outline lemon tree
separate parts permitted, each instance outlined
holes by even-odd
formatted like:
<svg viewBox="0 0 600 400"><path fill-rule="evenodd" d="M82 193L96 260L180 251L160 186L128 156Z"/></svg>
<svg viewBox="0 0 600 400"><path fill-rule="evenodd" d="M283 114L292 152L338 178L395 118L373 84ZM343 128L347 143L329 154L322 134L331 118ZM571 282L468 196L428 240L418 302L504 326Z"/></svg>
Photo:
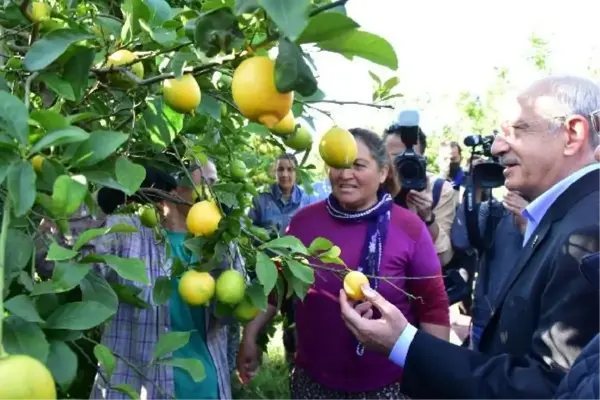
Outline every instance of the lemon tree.
<svg viewBox="0 0 600 400"><path fill-rule="evenodd" d="M308 189L316 167L305 160L314 146L309 127L314 104L328 99L320 89L311 63L311 48L341 54L350 60L356 57L396 70L398 57L385 39L363 30L345 11L345 1L295 0L282 7L280 0L229 0L167 1L125 0L121 2L57 0L39 1L21 0L6 2L0 10L2 60L0 72L0 382L10 382L33 369L44 386L30 396L54 397L53 383L58 397L86 398L98 363L104 367L104 379L109 379L120 356L97 343L104 324L114 318L120 302L143 308L165 303L173 290L172 280L184 281L180 289L189 301L204 304L221 301L241 321L247 321L267 306L267 295L304 297L315 276L311 259L318 258L327 263L340 264L339 249L322 237L307 247L291 236L272 239L246 217L253 196L274 178L267 173L274 158L283 151L294 152L303 159L297 175ZM84 251L90 241L111 233L134 234L137 228L127 225L90 229L72 238L70 225L84 205L90 213L96 213L94 194L102 187L117 189L130 196L136 193L182 202L156 189L139 189L145 177L144 164L175 173L194 162L205 163L209 158L215 162L221 179L217 185L197 187L188 219L190 234L185 244L195 260L189 266L175 260L169 276L150 283L143 261ZM173 332L160 337L151 361L185 368L194 379L201 379L199 360L174 360L170 353L185 345L190 336ZM221 281L215 268L229 261L228 247L233 243L241 250L249 278L245 283L229 272ZM163 229L154 208L131 204L116 210L141 216L146 229L153 229L158 243L164 243ZM96 263L104 263L129 284L110 283L94 271ZM146 304L139 296L139 285L153 285L153 304ZM40 253L53 270L50 275L41 273L37 260ZM387 82L376 100L382 105L390 94ZM123 384L115 389L135 397L133 389ZM52 236L40 226L55 226Z"/></svg>

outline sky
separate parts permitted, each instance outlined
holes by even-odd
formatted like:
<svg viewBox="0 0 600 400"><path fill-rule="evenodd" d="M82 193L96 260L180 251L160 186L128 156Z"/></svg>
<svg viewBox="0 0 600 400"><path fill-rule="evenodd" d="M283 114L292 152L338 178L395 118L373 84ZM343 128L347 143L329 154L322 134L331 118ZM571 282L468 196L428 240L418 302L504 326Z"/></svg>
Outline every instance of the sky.
<svg viewBox="0 0 600 400"><path fill-rule="evenodd" d="M383 126L392 121L399 109L413 106L411 99L431 96L433 105L421 110L422 125L428 131L437 129L458 116L454 99L462 91L484 93L496 76L494 67L507 67L513 80L518 85L525 85L540 74L526 58L532 53L530 38L533 34L549 42L549 63L554 73L587 74L587 68L591 63L600 68L600 1L575 0L550 2L539 0L506 0L502 1L462 0L425 0L413 1L391 0L349 0L346 6L348 15L361 25L362 29L380 35L389 41L396 50L399 61L399 70L393 71L360 59L348 60L336 54L321 52L313 56L318 70L319 87L326 93L327 99L371 102L372 82L368 74L369 69L384 78L399 76L401 83L400 90L406 96L396 104L397 110L380 110L358 106L319 104L318 107L332 112L335 123L346 128L369 125ZM316 140L334 123L329 119L315 112Z"/></svg>

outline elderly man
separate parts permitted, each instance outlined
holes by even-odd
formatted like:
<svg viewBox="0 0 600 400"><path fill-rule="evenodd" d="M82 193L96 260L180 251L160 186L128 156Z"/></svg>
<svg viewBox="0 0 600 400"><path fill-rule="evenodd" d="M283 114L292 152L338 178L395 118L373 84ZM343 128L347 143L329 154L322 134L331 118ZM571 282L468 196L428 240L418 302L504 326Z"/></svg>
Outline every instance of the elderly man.
<svg viewBox="0 0 600 400"><path fill-rule="evenodd" d="M596 335L599 323L599 311L597 293L579 272L581 258L599 251L599 164L594 162L594 150L598 144L600 127L600 88L588 79L567 76L546 78L535 82L516 98L511 119L503 124L501 134L496 138L492 150L506 166L505 175L507 188L521 193L532 201L522 213L527 221L521 254L499 289L490 319L483 328L478 352L455 346L426 334L408 323L401 312L372 290L365 288L366 297L381 313L381 318L372 321L373 310L365 310L365 306L354 309L343 292L339 294L343 317L351 331L367 346L387 353L392 361L404 368L402 390L406 395L416 398L552 398L561 380L587 343Z"/></svg>

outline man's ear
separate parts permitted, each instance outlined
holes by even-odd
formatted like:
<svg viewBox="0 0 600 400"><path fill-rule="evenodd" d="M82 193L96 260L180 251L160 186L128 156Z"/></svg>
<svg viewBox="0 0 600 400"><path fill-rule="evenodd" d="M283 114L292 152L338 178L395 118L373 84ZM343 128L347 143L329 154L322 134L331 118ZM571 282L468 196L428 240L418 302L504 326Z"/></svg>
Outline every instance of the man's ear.
<svg viewBox="0 0 600 400"><path fill-rule="evenodd" d="M565 135L566 139L563 154L566 156L571 156L579 152L582 146L588 146L589 139L589 135L593 134L590 130L590 125L586 118L577 115L569 118L565 121Z"/></svg>

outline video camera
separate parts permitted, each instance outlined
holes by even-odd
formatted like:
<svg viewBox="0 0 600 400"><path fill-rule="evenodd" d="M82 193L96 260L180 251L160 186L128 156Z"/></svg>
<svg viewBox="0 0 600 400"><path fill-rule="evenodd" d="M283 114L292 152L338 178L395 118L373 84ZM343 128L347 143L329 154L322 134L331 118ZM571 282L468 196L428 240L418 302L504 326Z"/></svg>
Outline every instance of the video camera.
<svg viewBox="0 0 600 400"><path fill-rule="evenodd" d="M484 189L493 189L504 185L505 178L503 174L504 168L500 163L497 157L494 157L491 152L491 148L497 133L496 129L492 135L484 136L477 134L467 136L464 140L465 146L471 147L470 173L472 177L472 180L475 185ZM476 156L486 157L484 161L473 166L473 161ZM476 149L481 145L481 150Z"/></svg>
<svg viewBox="0 0 600 400"><path fill-rule="evenodd" d="M419 124L420 116L417 110L405 110L400 113L396 122L389 127L387 132L400 135L402 141L406 147L405 151L395 156L393 162L395 168L401 181L403 189L409 190L424 191L427 185L426 166L426 159L414 151L414 147L418 142Z"/></svg>

